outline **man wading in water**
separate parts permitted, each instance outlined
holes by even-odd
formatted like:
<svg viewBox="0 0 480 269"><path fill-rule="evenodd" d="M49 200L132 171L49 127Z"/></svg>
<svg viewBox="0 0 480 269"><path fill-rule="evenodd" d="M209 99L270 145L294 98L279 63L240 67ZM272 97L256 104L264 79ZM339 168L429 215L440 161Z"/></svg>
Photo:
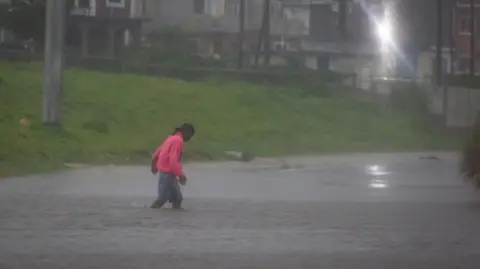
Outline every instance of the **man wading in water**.
<svg viewBox="0 0 480 269"><path fill-rule="evenodd" d="M158 174L158 196L151 206L151 208L160 208L164 206L166 202L172 202L172 209L182 209L181 204L183 200L183 196L179 184L186 185L187 179L182 169L181 160L185 142L189 141L194 136L195 130L192 124L186 123L180 127L175 129L173 133L169 136L155 152L152 157L151 170L153 174Z"/></svg>

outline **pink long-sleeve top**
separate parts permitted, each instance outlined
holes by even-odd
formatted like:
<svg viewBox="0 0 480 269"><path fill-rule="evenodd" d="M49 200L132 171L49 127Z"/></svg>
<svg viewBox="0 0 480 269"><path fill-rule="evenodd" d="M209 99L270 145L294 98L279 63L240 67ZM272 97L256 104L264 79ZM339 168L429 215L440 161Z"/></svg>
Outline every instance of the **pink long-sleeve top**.
<svg viewBox="0 0 480 269"><path fill-rule="evenodd" d="M171 173L179 177L184 176L183 169L180 160L182 155L184 147L184 142L183 137L181 133L175 133L167 138L162 144L155 152L152 157L155 162L156 158L156 167L159 172L167 173Z"/></svg>

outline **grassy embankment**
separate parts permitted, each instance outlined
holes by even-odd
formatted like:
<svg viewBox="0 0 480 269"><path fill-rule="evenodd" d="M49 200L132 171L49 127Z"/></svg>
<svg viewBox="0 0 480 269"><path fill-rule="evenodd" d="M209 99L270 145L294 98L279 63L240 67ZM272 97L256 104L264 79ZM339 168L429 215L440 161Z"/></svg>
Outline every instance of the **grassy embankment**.
<svg viewBox="0 0 480 269"><path fill-rule="evenodd" d="M71 69L65 73L64 102L64 124L62 130L43 127L41 123L41 93L42 71L40 65L0 63L0 76L3 81L0 85L0 177L31 172L36 172L60 168L66 162L78 162L99 164L110 163L135 163L148 162L149 154L178 123L189 121L196 125L197 135L187 148L187 157L193 159L221 159L225 150L247 151L255 155L270 156L297 154L370 151L370 152L445 149L453 148L457 142L453 138L428 129L416 113L409 113L346 97L324 97L308 94L298 89L286 89L235 82L186 82L178 80L132 75L118 75ZM19 121L23 117L29 118L32 125L28 128L21 127Z"/></svg>

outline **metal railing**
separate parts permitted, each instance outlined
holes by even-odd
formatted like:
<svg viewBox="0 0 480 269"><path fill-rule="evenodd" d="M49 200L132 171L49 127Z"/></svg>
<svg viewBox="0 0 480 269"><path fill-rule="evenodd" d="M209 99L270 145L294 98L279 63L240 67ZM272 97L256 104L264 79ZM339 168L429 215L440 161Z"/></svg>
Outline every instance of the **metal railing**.
<svg viewBox="0 0 480 269"><path fill-rule="evenodd" d="M90 7L90 8L75 7L71 12L71 15L82 16L88 16L93 17L97 15L96 13L96 9Z"/></svg>

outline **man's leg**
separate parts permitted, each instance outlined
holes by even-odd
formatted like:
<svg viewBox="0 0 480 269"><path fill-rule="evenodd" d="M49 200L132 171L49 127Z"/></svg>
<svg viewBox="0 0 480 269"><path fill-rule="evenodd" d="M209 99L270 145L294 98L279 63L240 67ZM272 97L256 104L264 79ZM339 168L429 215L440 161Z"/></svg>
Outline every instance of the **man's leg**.
<svg viewBox="0 0 480 269"><path fill-rule="evenodd" d="M182 194L180 186L177 180L175 178L175 180L172 184L172 191L171 195L172 201L172 208L175 209L182 209L183 194Z"/></svg>
<svg viewBox="0 0 480 269"><path fill-rule="evenodd" d="M171 182L169 182L169 177L170 175L166 173L159 173L158 186L158 190L157 199L152 203L151 208L160 208L164 206L166 202L170 199L170 196Z"/></svg>

